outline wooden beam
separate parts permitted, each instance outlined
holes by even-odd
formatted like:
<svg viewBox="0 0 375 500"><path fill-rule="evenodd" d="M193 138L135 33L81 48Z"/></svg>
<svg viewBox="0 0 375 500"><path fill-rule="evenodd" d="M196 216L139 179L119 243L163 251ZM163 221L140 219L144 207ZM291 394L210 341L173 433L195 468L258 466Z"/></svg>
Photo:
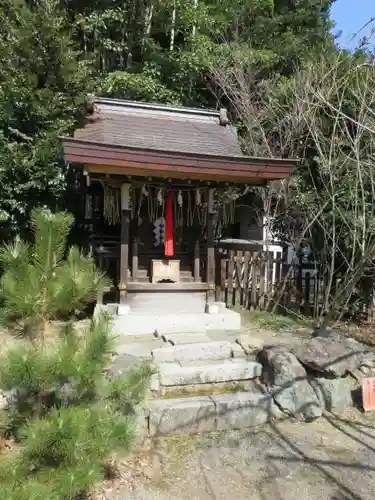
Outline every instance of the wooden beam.
<svg viewBox="0 0 375 500"><path fill-rule="evenodd" d="M124 175L129 175L143 177L151 176L159 178L188 179L200 181L236 182L245 184L282 179L288 177L287 171L274 171L268 170L264 171L257 169L256 171L246 172L234 169L230 170L218 169L207 169L188 167L177 167L152 164L153 165L135 163L130 161L116 161L96 159L94 164L94 159L78 156L71 159L71 163L87 163L89 173L98 173Z"/></svg>
<svg viewBox="0 0 375 500"><path fill-rule="evenodd" d="M148 150L141 150L137 148L109 145L88 142L70 138L64 138L64 156L66 161L90 166L86 171L94 173L106 173L143 176L219 181L225 181L243 183L277 180L289 177L297 163L297 160L285 159L252 158L243 156L229 157L166 151Z"/></svg>

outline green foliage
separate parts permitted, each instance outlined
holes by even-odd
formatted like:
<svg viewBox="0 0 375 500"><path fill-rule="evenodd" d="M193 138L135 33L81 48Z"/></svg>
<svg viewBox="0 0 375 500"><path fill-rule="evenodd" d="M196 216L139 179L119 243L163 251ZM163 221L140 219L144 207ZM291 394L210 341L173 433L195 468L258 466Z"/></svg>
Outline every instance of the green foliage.
<svg viewBox="0 0 375 500"><path fill-rule="evenodd" d="M148 364L145 364L140 367L129 371L126 377L115 378L109 385L107 394L108 398L115 406L118 411L125 412L133 412L133 407L141 402L148 387L150 378L152 371Z"/></svg>
<svg viewBox="0 0 375 500"><path fill-rule="evenodd" d="M0 11L0 181L2 188L0 199L0 210L9 214L12 226L17 229L26 227L31 209L37 205L54 207L66 188L66 170L62 160L59 136L70 133L85 114L88 93L93 83L87 63L79 60L79 53L69 37L66 19L54 0L39 0L35 3L22 0L5 0Z"/></svg>
<svg viewBox="0 0 375 500"><path fill-rule="evenodd" d="M109 73L103 80L101 87L101 93L105 96L122 99L170 104L180 104L179 97L177 93L169 89L155 77L142 73L117 72Z"/></svg>
<svg viewBox="0 0 375 500"><path fill-rule="evenodd" d="M17 455L0 459L0 497L14 500L47 498L52 499L73 499L80 493L85 492L102 479L105 461L113 451L128 451L136 435L135 407L144 399L152 371L149 365L145 365L114 381L109 381L103 374L114 348L114 340L110 333L110 321L108 316L99 316L82 338L78 337L70 323L56 344L48 348L30 345L15 349L2 359L0 365L0 387L4 390L10 390L12 395L6 413L7 421L3 431L14 433L22 446Z"/></svg>
<svg viewBox="0 0 375 500"><path fill-rule="evenodd" d="M72 247L68 251L64 260L68 236L73 220L72 216L67 213L60 213L54 214L44 210L34 210L32 214L32 227L34 231L35 243L31 246L17 239L12 243L5 245L0 251L0 262L4 270L0 283L0 295L3 305L1 312L3 321L10 323L20 323L28 335L35 335L48 321L61 317L65 317L84 308L88 303L96 298L98 291L106 285L108 280L102 272L97 269L92 258L83 254L78 248Z"/></svg>
<svg viewBox="0 0 375 500"><path fill-rule="evenodd" d="M94 92L106 96L183 105L217 107L221 100L228 104L212 78L212 68L219 64L224 52L234 55L230 60L230 71L237 65L257 65L260 81L279 75L291 76L299 66L304 66L314 53L334 49L330 33L329 10L332 0L304 0L289 2L282 0L202 0L188 2L180 0L147 1L123 0L34 0L3 0L0 15L0 180L2 187L0 211L7 218L10 228L26 231L30 212L36 206L47 206L55 210L69 199L66 195L75 179L72 171L64 167L59 136L70 134L84 118L89 94Z"/></svg>

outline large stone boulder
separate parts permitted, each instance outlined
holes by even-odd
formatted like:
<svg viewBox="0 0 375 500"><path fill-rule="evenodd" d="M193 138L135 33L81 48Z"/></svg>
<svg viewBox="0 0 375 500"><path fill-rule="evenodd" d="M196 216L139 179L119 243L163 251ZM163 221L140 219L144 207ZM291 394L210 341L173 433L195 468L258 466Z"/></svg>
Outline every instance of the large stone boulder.
<svg viewBox="0 0 375 500"><path fill-rule="evenodd" d="M320 402L314 390L309 383L306 371L293 353L279 347L267 348L260 352L258 357L263 366L263 371L262 380L273 397L276 403L282 411L300 420L312 420L321 416L323 410Z"/></svg>
<svg viewBox="0 0 375 500"><path fill-rule="evenodd" d="M334 379L330 379L322 377L315 377L310 380L310 384L314 389L323 408L328 411L334 411L332 410L342 411L356 405L355 396L358 391L359 384L355 379L350 376Z"/></svg>
<svg viewBox="0 0 375 500"><path fill-rule="evenodd" d="M347 348L355 353L360 361L361 365L370 368L375 368L375 351L366 345L352 338L346 336L336 330L329 327L323 327L314 330L313 337L324 338L330 341L334 342L341 343L347 347Z"/></svg>
<svg viewBox="0 0 375 500"><path fill-rule="evenodd" d="M307 342L295 348L294 352L296 356L303 365L326 376L335 377L341 377L353 372L362 366L372 366L375 361L374 353L360 343L342 336L336 332L325 329L323 335L319 335L314 337Z"/></svg>

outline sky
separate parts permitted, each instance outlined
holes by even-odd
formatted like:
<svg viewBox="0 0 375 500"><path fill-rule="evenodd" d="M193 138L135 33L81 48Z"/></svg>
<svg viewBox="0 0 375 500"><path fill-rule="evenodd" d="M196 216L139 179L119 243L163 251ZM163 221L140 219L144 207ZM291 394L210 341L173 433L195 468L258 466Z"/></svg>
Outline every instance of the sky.
<svg viewBox="0 0 375 500"><path fill-rule="evenodd" d="M353 41L352 39L353 35L357 32L373 17L375 17L375 0L336 0L331 9L331 18L336 22L336 26L333 32L343 31L338 43L343 47L351 49L354 48L360 39L370 32L370 27L363 30ZM373 27L375 24L375 20L372 25Z"/></svg>

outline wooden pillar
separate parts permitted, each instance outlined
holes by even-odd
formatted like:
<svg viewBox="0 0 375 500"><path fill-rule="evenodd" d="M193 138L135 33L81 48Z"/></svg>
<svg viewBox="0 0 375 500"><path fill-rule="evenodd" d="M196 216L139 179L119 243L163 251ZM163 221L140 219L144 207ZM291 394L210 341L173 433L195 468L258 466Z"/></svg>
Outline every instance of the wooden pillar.
<svg viewBox="0 0 375 500"><path fill-rule="evenodd" d="M129 234L130 212L130 189L131 185L127 183L121 184L121 225L120 248L120 303L123 304L126 298L128 277L129 259Z"/></svg>
<svg viewBox="0 0 375 500"><path fill-rule="evenodd" d="M199 283L200 279L200 243L198 238L195 243L194 250L194 281Z"/></svg>
<svg viewBox="0 0 375 500"><path fill-rule="evenodd" d="M207 214L207 267L206 265L207 273L206 278L208 286L207 302L210 303L214 302L215 296L215 256L214 233L214 219L213 198L214 190L210 188L208 193Z"/></svg>
<svg viewBox="0 0 375 500"><path fill-rule="evenodd" d="M132 280L136 282L138 278L138 242L137 235L135 234L133 235L132 250ZM136 228L135 224L134 223L134 228Z"/></svg>

